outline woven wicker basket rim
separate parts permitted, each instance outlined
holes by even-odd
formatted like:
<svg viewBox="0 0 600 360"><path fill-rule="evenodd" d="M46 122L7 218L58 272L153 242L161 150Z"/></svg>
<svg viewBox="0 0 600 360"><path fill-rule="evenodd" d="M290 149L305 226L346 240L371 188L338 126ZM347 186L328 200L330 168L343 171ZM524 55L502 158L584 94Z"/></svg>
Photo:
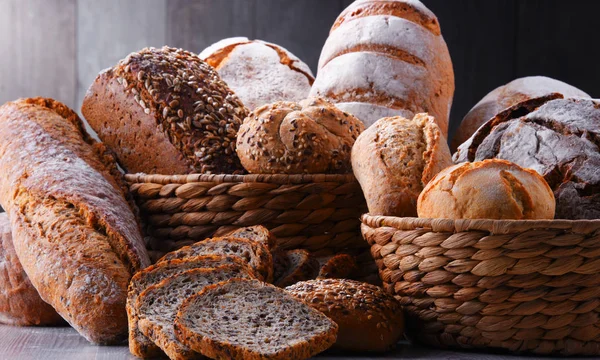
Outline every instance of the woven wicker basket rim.
<svg viewBox="0 0 600 360"><path fill-rule="evenodd" d="M555 229L569 230L575 233L589 234L600 229L600 219L592 220L504 220L482 219L439 219L385 216L373 216L365 213L361 218L362 223L371 227L391 227L403 230L410 230L418 228L430 229L435 232L452 232L477 231L485 231L494 234L507 234L521 232L532 230Z"/></svg>
<svg viewBox="0 0 600 360"><path fill-rule="evenodd" d="M154 183L166 185L176 183L181 184L199 182L226 183L268 183L284 185L289 184L323 183L327 182L348 183L357 182L353 174L257 174L241 175L219 174L212 175L204 174L168 175L137 173L139 174L126 174L125 177L128 182L133 183Z"/></svg>

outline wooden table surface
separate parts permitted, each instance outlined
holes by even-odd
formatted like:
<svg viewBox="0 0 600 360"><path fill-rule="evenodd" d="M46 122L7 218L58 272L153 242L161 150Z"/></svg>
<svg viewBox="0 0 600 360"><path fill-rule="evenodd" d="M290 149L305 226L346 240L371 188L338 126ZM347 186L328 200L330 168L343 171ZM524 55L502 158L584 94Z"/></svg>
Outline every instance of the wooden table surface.
<svg viewBox="0 0 600 360"><path fill-rule="evenodd" d="M0 359L23 360L45 359L50 360L69 360L73 359L82 360L92 359L105 360L138 359L129 354L127 346L95 346L90 344L76 333L72 328L25 328L0 325ZM524 359L528 360L539 359L550 360L554 358L528 357L522 357L503 355L459 352L433 349L405 344L401 344L396 351L383 355L375 357L371 355L359 356L351 356L324 354L319 356L317 360L357 360L386 359L425 359L474 360L515 360Z"/></svg>

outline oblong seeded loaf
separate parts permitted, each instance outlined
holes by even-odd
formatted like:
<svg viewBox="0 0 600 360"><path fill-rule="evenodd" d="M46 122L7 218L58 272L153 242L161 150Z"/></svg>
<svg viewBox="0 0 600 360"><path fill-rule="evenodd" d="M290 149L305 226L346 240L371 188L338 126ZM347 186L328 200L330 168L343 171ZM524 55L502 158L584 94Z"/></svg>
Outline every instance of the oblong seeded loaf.
<svg viewBox="0 0 600 360"><path fill-rule="evenodd" d="M127 335L127 316L125 308L128 282L134 272L149 265L149 260L135 215L127 201L121 176L112 157L101 144L88 137L78 116L64 105L51 99L36 98L12 101L0 107L0 179L0 202L10 217L15 250L26 273L43 300L48 303L83 336L91 342L105 344L121 342Z"/></svg>

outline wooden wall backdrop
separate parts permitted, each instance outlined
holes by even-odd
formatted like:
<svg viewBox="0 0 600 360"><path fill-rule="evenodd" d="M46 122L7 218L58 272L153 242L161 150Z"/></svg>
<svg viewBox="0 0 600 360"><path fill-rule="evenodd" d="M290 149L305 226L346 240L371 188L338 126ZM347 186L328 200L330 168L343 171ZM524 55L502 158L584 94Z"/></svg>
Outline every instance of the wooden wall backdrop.
<svg viewBox="0 0 600 360"><path fill-rule="evenodd" d="M0 0L0 47L4 52L0 59L0 103L20 97L39 96L53 97L78 110L87 88L99 71L114 64L130 52L146 46L171 45L198 52L211 43L230 36L246 36L274 42L284 46L308 63L315 72L320 51L333 20L352 0L38 0ZM490 90L517 77L529 75L547 75L570 83L596 97L600 97L599 73L600 47L595 45L595 37L600 31L597 15L600 11L600 1L574 0L567 2L559 0L423 0L426 5L437 14L452 56L456 75L456 92L451 118L453 128L473 105Z"/></svg>

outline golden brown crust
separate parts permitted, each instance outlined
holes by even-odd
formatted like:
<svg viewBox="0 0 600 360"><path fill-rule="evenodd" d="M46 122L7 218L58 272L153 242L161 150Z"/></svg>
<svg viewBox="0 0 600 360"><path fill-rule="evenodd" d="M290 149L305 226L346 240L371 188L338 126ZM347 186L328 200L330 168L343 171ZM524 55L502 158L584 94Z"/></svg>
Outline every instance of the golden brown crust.
<svg viewBox="0 0 600 360"><path fill-rule="evenodd" d="M471 163L462 163L446 169L439 173L424 189L418 200L418 213L421 218L482 219L553 219L555 211L555 201L553 192L542 176L533 170L523 168L508 161L496 159L492 159Z"/></svg>
<svg viewBox="0 0 600 360"><path fill-rule="evenodd" d="M125 307L127 284L132 273L150 263L136 219L129 206L118 181L112 176L114 168L104 163L108 158L100 155L75 114L63 105L51 99L22 99L3 105L0 111L0 167L6 176L0 181L0 201L11 219L14 246L23 267L42 298L56 309L58 313L90 341L96 343L117 343L125 337L127 326Z"/></svg>
<svg viewBox="0 0 600 360"><path fill-rule="evenodd" d="M257 108L242 124L237 142L237 151L244 168L252 173L285 173L289 174L306 173L344 173L350 171L350 152L355 140L364 129L364 125L353 116L343 112L324 99L316 98L297 103L287 102L279 102Z"/></svg>
<svg viewBox="0 0 600 360"><path fill-rule="evenodd" d="M53 326L65 324L65 321L56 312L52 307L41 299L37 291L32 285L23 269L14 249L12 241L12 234L9 221L6 213L0 213L0 323L19 326Z"/></svg>
<svg viewBox="0 0 600 360"><path fill-rule="evenodd" d="M324 279L301 282L284 289L293 296L326 315L338 324L339 328L337 340L333 348L350 351L373 351L382 352L390 349L402 338L404 330L404 317L400 304L392 295L388 294L381 288L374 285L346 279Z"/></svg>

